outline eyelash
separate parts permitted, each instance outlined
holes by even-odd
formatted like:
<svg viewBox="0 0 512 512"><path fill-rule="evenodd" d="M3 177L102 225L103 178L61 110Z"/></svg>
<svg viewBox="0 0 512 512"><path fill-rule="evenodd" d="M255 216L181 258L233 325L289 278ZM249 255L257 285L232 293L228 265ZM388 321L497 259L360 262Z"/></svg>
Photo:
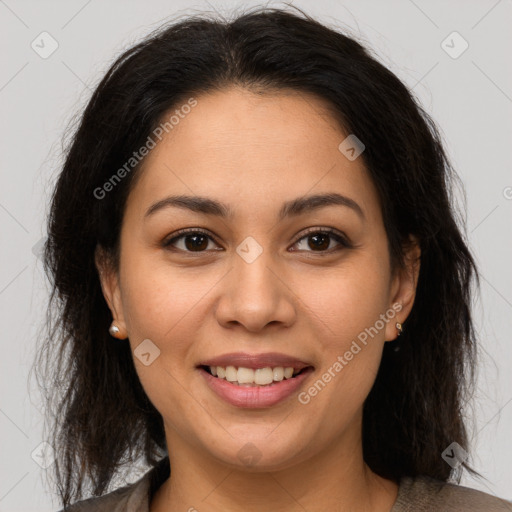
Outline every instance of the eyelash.
<svg viewBox="0 0 512 512"><path fill-rule="evenodd" d="M190 254L200 254L208 251L205 250L201 251L191 251L173 248L171 244L188 234L199 234L204 235L216 243L218 242L205 230L198 228L187 228L178 231L173 234L172 238L165 240L162 245L165 248L169 250L174 250ZM312 234L323 234L328 235L339 243L343 248L351 248L352 246L346 237L336 230L329 228L307 228L309 229L292 244L295 245L302 240ZM322 256L331 254L339 249L331 249L323 251L304 251L320 255Z"/></svg>

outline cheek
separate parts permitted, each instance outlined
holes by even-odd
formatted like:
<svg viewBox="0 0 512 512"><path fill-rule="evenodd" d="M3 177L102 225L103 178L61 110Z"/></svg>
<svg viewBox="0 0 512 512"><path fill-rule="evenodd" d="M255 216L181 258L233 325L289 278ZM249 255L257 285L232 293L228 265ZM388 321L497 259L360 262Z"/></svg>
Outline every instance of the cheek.
<svg viewBox="0 0 512 512"><path fill-rule="evenodd" d="M360 407L371 388L375 379L381 359L383 344L385 340L385 325L380 316L388 310L388 284L386 262L368 253L362 254L345 265L309 280L309 287L304 279L297 289L304 306L304 313L314 324L317 346L322 356L322 367L319 372L319 382L310 389L309 397L319 408L328 407L339 412L339 421Z"/></svg>
<svg viewBox="0 0 512 512"><path fill-rule="evenodd" d="M195 286L180 275L180 271L162 263L150 254L139 250L140 255L125 259L121 268L121 274L123 306L127 324L131 337L150 337L150 333L156 339L160 340L192 307L198 292L197 281Z"/></svg>
<svg viewBox="0 0 512 512"><path fill-rule="evenodd" d="M385 263L375 258L370 254L361 254L336 268L321 271L315 274L303 274L296 282L293 287L299 298L303 308L303 314L312 319L323 332L321 339L327 342L330 338L333 348L342 349L363 330L370 327L379 319L379 315L389 308L388 299L388 279Z"/></svg>
<svg viewBox="0 0 512 512"><path fill-rule="evenodd" d="M200 279L183 269L172 267L163 257L160 249L150 250L137 241L137 234L124 232L122 243L120 274L122 306L135 368L140 381L149 399L166 420L172 410L172 417L183 418L198 414L195 410L187 412L191 407L190 395L182 391L187 385L187 376L193 363L190 355L193 339L197 334L202 303L201 298L205 295L208 279ZM212 275L210 288L215 284ZM149 353L149 357L144 357L144 353ZM186 426L181 429L187 431Z"/></svg>
<svg viewBox="0 0 512 512"><path fill-rule="evenodd" d="M192 413L190 405L191 395L182 391L190 385L190 373L196 362L193 350L195 341L207 314L207 294L218 281L218 276L203 274L201 278L190 272L181 271L168 265L156 264L149 259L140 258L138 264L125 265L123 295L123 305L135 367L142 385L151 401L162 414L171 410L175 412L177 417L186 417ZM147 339L154 345L149 345L150 364L146 365L137 355Z"/></svg>

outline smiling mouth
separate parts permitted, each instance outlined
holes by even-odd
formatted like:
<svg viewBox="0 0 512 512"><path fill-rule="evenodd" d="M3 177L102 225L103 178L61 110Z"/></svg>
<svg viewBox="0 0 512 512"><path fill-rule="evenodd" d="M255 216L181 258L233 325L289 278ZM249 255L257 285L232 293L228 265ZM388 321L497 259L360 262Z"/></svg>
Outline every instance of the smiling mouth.
<svg viewBox="0 0 512 512"><path fill-rule="evenodd" d="M198 367L219 380L225 380L231 384L246 387L270 387L284 380L290 380L304 373L313 371L313 366L308 366L299 370L292 367L269 367L254 369L242 367L228 366L227 367L202 365Z"/></svg>

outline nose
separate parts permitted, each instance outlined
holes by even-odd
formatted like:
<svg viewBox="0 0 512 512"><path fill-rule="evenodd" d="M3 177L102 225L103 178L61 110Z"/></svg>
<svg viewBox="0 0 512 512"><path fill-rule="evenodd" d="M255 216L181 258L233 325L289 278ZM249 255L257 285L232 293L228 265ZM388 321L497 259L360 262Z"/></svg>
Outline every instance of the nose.
<svg viewBox="0 0 512 512"><path fill-rule="evenodd" d="M290 286L286 281L286 275L278 269L271 254L264 250L254 261L246 260L238 254L233 254L233 267L224 280L220 299L217 305L216 313L218 322L224 327L229 328L239 325L251 332L259 332L268 325L273 325L277 328L282 327L289 327L295 321L297 309L296 305L297 299Z"/></svg>

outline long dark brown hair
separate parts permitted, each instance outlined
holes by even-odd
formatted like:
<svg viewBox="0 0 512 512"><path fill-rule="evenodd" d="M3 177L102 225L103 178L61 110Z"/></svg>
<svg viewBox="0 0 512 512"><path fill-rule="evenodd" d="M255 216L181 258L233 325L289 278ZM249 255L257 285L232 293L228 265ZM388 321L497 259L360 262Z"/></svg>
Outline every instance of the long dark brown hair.
<svg viewBox="0 0 512 512"><path fill-rule="evenodd" d="M403 245L412 233L421 243L421 265L415 301L397 345L386 342L379 372L363 407L363 458L375 473L398 482L404 476L426 475L442 480L459 479L462 466L475 474L465 461L456 471L442 459L442 452L453 442L469 449L463 409L474 388L476 342L471 310L473 283L480 287L478 271L465 239L465 222L453 204L452 185L461 184L445 153L438 128L404 84L353 37L319 23L299 10L261 8L245 13L230 21L201 14L165 25L117 58L96 88L82 115L66 150L65 159L51 199L44 256L45 270L52 284L47 323L36 363L38 379L45 394L47 417L56 458L54 467L59 494L64 507L84 496L87 482L90 496L105 494L117 473L139 461L153 467L167 451L162 418L148 398L136 374L129 342L115 342L107 332L112 318L101 289L94 258L95 248L102 247L117 267L119 255L119 237L127 195L134 184L140 165L135 166L103 199L94 193L143 145L166 113L188 98L235 84L253 90L289 89L312 94L327 101L342 126L367 146L361 157L379 193L393 269L403 266Z"/></svg>

